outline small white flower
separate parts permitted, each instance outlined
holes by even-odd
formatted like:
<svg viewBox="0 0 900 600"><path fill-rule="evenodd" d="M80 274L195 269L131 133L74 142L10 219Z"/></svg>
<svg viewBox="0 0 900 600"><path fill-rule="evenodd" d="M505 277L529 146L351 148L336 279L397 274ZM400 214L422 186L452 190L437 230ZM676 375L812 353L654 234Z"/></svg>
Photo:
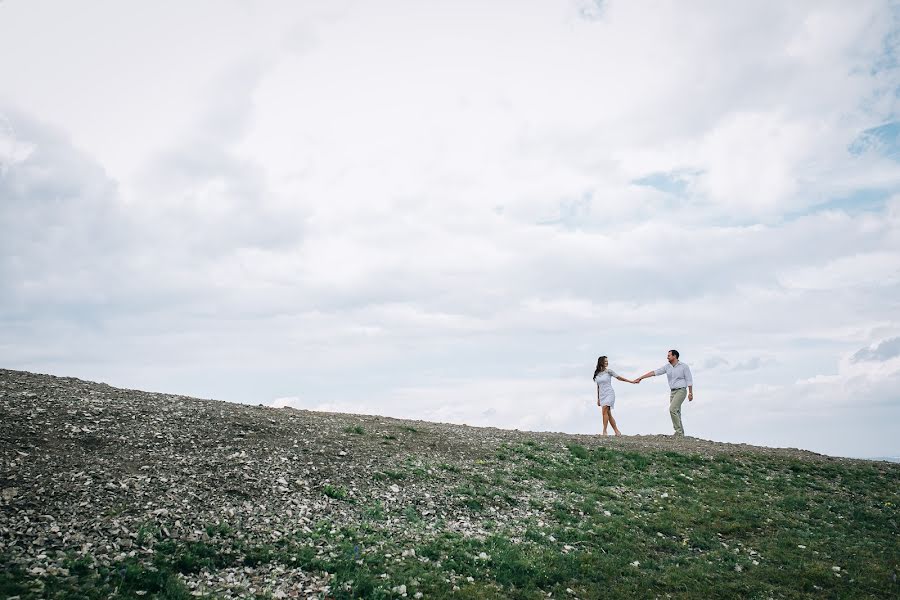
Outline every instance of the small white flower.
<svg viewBox="0 0 900 600"><path fill-rule="evenodd" d="M608 517L611 516L611 512L607 510L604 510L604 515Z"/></svg>
<svg viewBox="0 0 900 600"><path fill-rule="evenodd" d="M806 546L805 545L799 544L797 547L800 549L806 549Z"/></svg>
<svg viewBox="0 0 900 600"><path fill-rule="evenodd" d="M667 498L669 497L668 493L665 493L665 492L659 497L663 498Z"/></svg>
<svg viewBox="0 0 900 600"><path fill-rule="evenodd" d="M839 572L841 571L841 567L839 566L833 566L832 569L835 572Z"/></svg>
<svg viewBox="0 0 900 600"><path fill-rule="evenodd" d="M734 567L734 570L739 573L742 572L743 568L741 565L737 565L737 563Z"/></svg>
<svg viewBox="0 0 900 600"><path fill-rule="evenodd" d="M634 567L638 567L640 566L640 562L636 560L630 563L630 565Z"/></svg>

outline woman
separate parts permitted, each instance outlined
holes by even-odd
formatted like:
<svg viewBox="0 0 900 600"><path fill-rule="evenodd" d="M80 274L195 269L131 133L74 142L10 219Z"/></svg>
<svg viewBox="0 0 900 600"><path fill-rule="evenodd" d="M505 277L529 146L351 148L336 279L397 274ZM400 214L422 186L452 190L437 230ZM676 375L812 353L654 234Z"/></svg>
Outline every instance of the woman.
<svg viewBox="0 0 900 600"><path fill-rule="evenodd" d="M620 376L610 369L608 369L608 360L606 356L599 356L593 378L597 385L597 405L602 407L603 428L602 435L607 436L607 427L611 424L616 437L622 434L618 429L616 422L612 415L611 411L615 403L615 393L611 383L613 377L621 381L634 384L636 381L627 379Z"/></svg>

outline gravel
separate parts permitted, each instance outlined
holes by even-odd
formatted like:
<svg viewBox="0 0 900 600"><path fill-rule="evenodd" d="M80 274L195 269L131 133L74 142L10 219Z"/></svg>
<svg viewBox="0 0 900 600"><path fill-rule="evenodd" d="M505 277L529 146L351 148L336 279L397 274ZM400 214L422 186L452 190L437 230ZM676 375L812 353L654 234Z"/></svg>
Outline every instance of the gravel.
<svg viewBox="0 0 900 600"><path fill-rule="evenodd" d="M620 438L520 431L248 405L115 388L105 384L11 370L0 370L0 557L24 569L36 582L49 575L67 577L65 554L90 557L105 566L130 558L151 560L156 545L166 540L211 542L217 526L227 526L249 545L272 543L281 537L329 523L335 528L360 521L362 511L379 501L389 515L412 506L425 522L425 533L436 523L467 536L484 536L483 522L453 498L464 473L495 474L503 466L486 465L503 445L529 441L544 445L576 444L638 450L658 449L707 455L754 453L779 454L813 460L839 460L798 450L759 448L668 436L635 436ZM276 597L316 597L329 589L329 574L303 571L288 564L268 563L181 575L186 586L197 592L233 597L264 592ZM529 497L552 503L554 493L535 480L516 492L515 503L498 501L485 507L493 521L514 532L517 523L539 516L529 508ZM415 547L404 550L403 559L415 555Z"/></svg>

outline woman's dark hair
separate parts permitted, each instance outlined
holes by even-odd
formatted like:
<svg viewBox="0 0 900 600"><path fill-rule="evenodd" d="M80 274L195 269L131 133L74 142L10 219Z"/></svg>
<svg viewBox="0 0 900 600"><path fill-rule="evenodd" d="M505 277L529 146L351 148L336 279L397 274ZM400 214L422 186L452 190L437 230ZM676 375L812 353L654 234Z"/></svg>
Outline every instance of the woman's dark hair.
<svg viewBox="0 0 900 600"><path fill-rule="evenodd" d="M678 351L674 349L673 349L669 351L671 352L670 353L676 357L676 359L680 359L680 355Z"/></svg>
<svg viewBox="0 0 900 600"><path fill-rule="evenodd" d="M592 379L596 377L599 373L603 371L604 369L603 363L607 358L607 356L603 355L605 356L600 356L598 359L596 368L593 376Z"/></svg>

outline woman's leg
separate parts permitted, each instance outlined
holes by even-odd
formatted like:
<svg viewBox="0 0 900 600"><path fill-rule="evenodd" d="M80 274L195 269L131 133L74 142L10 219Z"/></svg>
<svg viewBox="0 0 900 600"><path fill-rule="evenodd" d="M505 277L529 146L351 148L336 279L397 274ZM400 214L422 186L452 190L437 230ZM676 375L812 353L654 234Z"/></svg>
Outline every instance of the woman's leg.
<svg viewBox="0 0 900 600"><path fill-rule="evenodd" d="M609 406L602 406L602 410L603 426L602 435L607 435L607 428L608 426L610 413L609 412Z"/></svg>
<svg viewBox="0 0 900 600"><path fill-rule="evenodd" d="M621 432L618 430L616 422L613 416L611 411L611 407L604 407L607 408L608 420L614 431L616 436L620 436Z"/></svg>

